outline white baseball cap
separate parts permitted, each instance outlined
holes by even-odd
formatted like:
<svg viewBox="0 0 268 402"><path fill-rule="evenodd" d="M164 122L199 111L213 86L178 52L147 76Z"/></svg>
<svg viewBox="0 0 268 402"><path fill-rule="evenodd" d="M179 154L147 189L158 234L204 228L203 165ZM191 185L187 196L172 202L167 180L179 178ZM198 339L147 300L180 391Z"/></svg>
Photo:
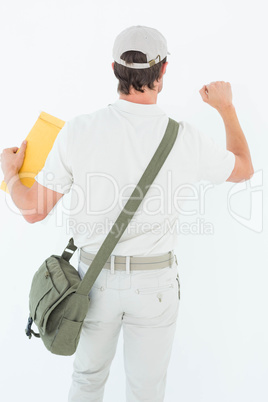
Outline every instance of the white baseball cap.
<svg viewBox="0 0 268 402"><path fill-rule="evenodd" d="M132 26L124 30L116 37L113 48L113 58L116 63L123 65L127 67L137 69L141 69L148 68L158 63L164 59L169 53L167 49L167 44L166 40L162 34L156 29L144 26L136 25L138 26ZM132 63L130 64L121 59L121 55L127 51L139 51L145 54L147 58L147 63Z"/></svg>

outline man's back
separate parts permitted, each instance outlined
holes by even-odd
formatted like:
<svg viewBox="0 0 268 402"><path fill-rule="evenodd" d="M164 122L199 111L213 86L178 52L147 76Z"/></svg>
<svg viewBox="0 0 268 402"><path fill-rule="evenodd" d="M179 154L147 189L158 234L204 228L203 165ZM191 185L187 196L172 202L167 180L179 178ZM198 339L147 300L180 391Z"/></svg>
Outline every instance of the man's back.
<svg viewBox="0 0 268 402"><path fill-rule="evenodd" d="M36 176L35 180L44 185L53 185L56 191L67 193L72 189L69 225L75 244L88 252L97 253L101 245L146 168L163 137L168 121L168 115L155 104L144 105L119 99L112 104L93 113L80 115L68 121L58 136L44 166L43 171ZM178 137L168 157L127 229L114 249L114 253L120 255L159 255L176 247L178 236L177 224L183 202L181 198L194 193L191 186L201 180L208 180L213 183L225 182L233 169L235 160L233 153L220 147L211 139L187 122L180 121Z"/></svg>

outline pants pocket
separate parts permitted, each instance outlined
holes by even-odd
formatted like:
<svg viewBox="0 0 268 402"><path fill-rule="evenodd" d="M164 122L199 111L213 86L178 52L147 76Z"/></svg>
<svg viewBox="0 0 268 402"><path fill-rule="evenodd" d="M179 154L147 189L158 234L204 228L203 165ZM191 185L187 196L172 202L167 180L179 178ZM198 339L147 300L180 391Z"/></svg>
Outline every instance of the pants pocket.
<svg viewBox="0 0 268 402"><path fill-rule="evenodd" d="M177 274L176 278L178 287L178 298L180 301L180 282L178 268L178 263L176 255L174 255L175 257L175 261L177 268Z"/></svg>
<svg viewBox="0 0 268 402"><path fill-rule="evenodd" d="M168 284L157 287L141 288L136 289L136 293L140 294L141 295L146 295L155 294L159 292L164 292L169 290L172 288L174 288L174 284L172 283L168 283Z"/></svg>
<svg viewBox="0 0 268 402"><path fill-rule="evenodd" d="M178 289L178 298L180 301L180 283L179 274L177 274L176 281L177 279Z"/></svg>

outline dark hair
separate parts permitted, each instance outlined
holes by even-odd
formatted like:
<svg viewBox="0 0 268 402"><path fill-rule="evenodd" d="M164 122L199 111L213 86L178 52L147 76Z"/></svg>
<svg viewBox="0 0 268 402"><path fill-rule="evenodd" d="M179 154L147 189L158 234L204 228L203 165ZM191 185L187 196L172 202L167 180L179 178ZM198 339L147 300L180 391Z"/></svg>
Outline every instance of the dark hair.
<svg viewBox="0 0 268 402"><path fill-rule="evenodd" d="M165 63L167 58L165 57L162 61L156 64L151 67L143 69L137 69L129 68L118 63L114 61L114 73L116 77L119 81L117 91L118 92L128 95L130 90L130 85L137 91L144 93L144 89L141 89L145 86L152 90L155 88L154 81L159 79L162 65ZM147 63L146 55L144 53L137 51L127 51L122 54L121 58L128 63Z"/></svg>

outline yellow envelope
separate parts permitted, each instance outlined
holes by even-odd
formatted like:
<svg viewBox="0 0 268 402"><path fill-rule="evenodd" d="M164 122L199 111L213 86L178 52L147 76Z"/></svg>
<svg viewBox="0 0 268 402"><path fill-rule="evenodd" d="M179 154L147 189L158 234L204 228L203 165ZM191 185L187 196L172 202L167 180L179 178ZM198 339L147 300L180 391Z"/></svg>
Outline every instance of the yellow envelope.
<svg viewBox="0 0 268 402"><path fill-rule="evenodd" d="M34 178L44 166L47 157L60 130L64 127L65 121L59 119L45 112L41 112L33 127L26 138L27 144L24 161L21 168L18 173L21 181L25 186L30 187L34 184ZM9 194L9 192L5 181L2 181L0 188L1 189Z"/></svg>

